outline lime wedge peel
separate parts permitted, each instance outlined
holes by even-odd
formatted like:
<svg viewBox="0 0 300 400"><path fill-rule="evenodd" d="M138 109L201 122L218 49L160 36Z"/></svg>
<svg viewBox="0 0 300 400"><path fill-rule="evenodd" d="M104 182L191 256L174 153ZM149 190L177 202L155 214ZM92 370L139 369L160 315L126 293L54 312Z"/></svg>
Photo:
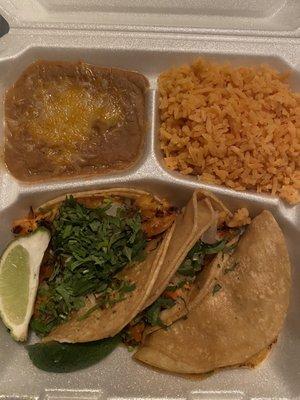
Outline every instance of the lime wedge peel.
<svg viewBox="0 0 300 400"><path fill-rule="evenodd" d="M4 252L0 260L0 315L4 323L9 330L14 339L18 341L23 341L27 339L28 329L29 324L33 311L39 280L39 272L41 263L51 237L49 231L44 228L39 228L35 231L27 236L18 237L10 243Z"/></svg>

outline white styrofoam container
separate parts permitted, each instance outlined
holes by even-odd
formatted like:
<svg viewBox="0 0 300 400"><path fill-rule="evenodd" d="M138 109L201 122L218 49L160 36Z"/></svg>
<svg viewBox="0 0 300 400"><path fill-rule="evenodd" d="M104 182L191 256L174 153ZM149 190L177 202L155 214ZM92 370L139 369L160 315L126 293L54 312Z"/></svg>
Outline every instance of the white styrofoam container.
<svg viewBox="0 0 300 400"><path fill-rule="evenodd" d="M101 363L85 370L68 374L43 373L32 365L23 346L13 341L2 324L0 324L0 398L7 400L19 399L78 400L180 399L199 400L296 399L300 399L300 264L300 206L292 207L272 196L246 192L239 192L202 183L166 170L162 163L157 141L157 108L156 81L158 74L166 68L188 62L200 55L223 61L227 60L237 65L249 65L267 63L280 70L292 70L291 82L292 89L300 91L300 0L188 0L184 2L175 0L0 0L0 12L10 24L10 32L0 40L0 89L2 100L6 90L29 64L38 59L76 61L80 59L93 64L135 70L145 75L150 81L148 108L149 126L144 154L139 163L132 170L88 179L74 178L64 181L25 184L14 179L6 169L1 157L0 174L0 252L10 239L9 233L12 220L25 215L30 205L35 206L60 194L87 189L115 186L129 186L140 187L163 195L179 205L183 205L195 188L208 188L221 197L230 208L247 206L253 215L265 208L271 210L285 233L293 266L293 287L290 307L284 330L270 357L257 370L225 370L204 381L191 380L155 371L133 361L126 349L120 348ZM0 133L0 146L3 147L4 132L3 123ZM1 102L0 117L3 122L3 102Z"/></svg>

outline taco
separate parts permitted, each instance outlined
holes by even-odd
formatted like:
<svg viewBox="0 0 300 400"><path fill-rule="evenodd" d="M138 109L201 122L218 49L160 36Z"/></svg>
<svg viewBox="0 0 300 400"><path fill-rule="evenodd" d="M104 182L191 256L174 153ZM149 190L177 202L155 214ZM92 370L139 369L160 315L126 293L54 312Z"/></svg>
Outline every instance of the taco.
<svg viewBox="0 0 300 400"><path fill-rule="evenodd" d="M233 253L216 257L196 279L192 286L192 293L187 318L178 320L167 329L161 329L148 335L135 354L135 359L166 371L183 374L206 374L225 367L248 366L255 366L266 357L271 347L276 341L284 322L288 307L291 282L291 268L283 234L275 219L269 211L262 211L251 223L240 237Z"/></svg>
<svg viewBox="0 0 300 400"><path fill-rule="evenodd" d="M143 191L132 189L106 189L60 197L45 204L30 213L29 218L14 222L14 233L24 234L34 230L41 225L47 227L51 233L51 241L41 266L39 288L31 325L32 329L47 341L53 340L61 342L89 342L116 335L143 307L149 296L162 267L164 258L173 233L176 210L170 206L168 202Z"/></svg>
<svg viewBox="0 0 300 400"><path fill-rule="evenodd" d="M243 232L240 227L229 227L225 222L233 219L232 214L215 196L205 191L199 190L194 192L191 199L181 214L176 217L174 231L164 259L163 266L152 289L144 310L132 320L122 336L126 344L137 345L148 334L162 327L168 326L188 313L189 304L194 294L193 288L194 282L198 279L198 286L202 287L201 293L204 294L209 288L214 276L206 266L216 256L220 263Z"/></svg>

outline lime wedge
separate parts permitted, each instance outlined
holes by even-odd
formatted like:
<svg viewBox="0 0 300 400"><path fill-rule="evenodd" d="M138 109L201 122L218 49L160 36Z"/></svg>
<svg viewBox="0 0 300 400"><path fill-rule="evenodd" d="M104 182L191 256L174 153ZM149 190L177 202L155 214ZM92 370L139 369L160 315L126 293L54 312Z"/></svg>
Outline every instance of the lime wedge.
<svg viewBox="0 0 300 400"><path fill-rule="evenodd" d="M0 261L0 315L4 323L10 331L15 340L22 341L27 340L28 327L33 311L39 279L39 271L43 256L48 246L50 239L50 233L45 228L39 228L30 235L20 237L12 241L6 249L3 254Z"/></svg>

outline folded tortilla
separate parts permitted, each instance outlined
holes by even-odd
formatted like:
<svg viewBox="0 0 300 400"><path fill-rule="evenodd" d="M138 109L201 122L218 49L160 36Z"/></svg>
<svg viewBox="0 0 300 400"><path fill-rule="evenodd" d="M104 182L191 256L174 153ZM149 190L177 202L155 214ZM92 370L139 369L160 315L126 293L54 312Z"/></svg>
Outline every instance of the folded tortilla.
<svg viewBox="0 0 300 400"><path fill-rule="evenodd" d="M167 329L161 329L147 336L144 342L135 354L135 359L164 370L182 374L203 374L226 367L255 365L266 356L270 347L276 341L284 322L288 307L291 282L291 268L283 233L270 212L264 211L254 219L240 240L234 254L227 257L220 263L214 260L207 271L208 276L200 275L193 291L194 296L190 304L188 317L176 322ZM205 282L210 282L210 290L205 289L204 296L202 288ZM215 276L211 282L211 274Z"/></svg>
<svg viewBox="0 0 300 400"><path fill-rule="evenodd" d="M174 230L170 244L165 255L163 267L160 272L152 290L149 298L144 307L146 307L152 304L164 291L176 276L176 272L184 260L189 251L204 235L208 235L210 230L216 230L219 218L219 213L223 213L228 217L232 216L230 212L223 203L212 194L204 190L198 190L193 193L192 197L182 213L176 218ZM160 319L164 325L168 326L180 318L187 314L191 295L194 295L191 291L185 290L182 297L178 298L175 305L171 309L166 309L161 312ZM149 326L145 329L144 336L145 336L161 327L155 326ZM202 293L204 293L208 284L212 277L203 281ZM205 272L204 277L212 274Z"/></svg>
<svg viewBox="0 0 300 400"><path fill-rule="evenodd" d="M86 314L96 303L94 296L87 296L85 302L85 306L73 314L69 320L53 329L43 341L50 341L69 342L69 343L94 341L113 336L120 332L125 325L128 324L143 307L150 293L162 267L166 252L168 248L174 229L173 223L161 236L148 242L146 259L142 262L126 266L121 272L116 275L118 279L123 279L135 284L135 288L132 292L128 293L125 299L106 309L97 309L83 319L79 318ZM95 207L99 205L105 197L132 198L130 199L141 200L148 196L159 205L164 206L163 201L158 198L140 190L117 188L78 193L71 195L86 206ZM46 215L54 217L62 201L67 197L64 195L41 206L36 213L42 212Z"/></svg>

